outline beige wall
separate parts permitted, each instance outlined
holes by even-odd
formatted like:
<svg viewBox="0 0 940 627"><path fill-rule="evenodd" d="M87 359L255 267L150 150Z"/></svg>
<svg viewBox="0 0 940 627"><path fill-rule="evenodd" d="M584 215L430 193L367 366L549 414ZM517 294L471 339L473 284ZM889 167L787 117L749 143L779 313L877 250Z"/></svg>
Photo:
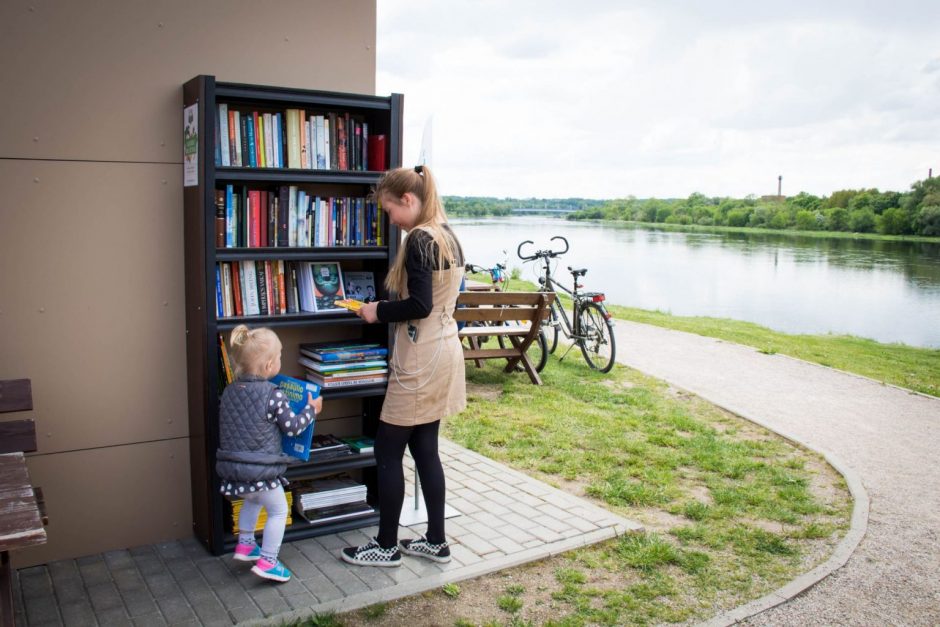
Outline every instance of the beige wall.
<svg viewBox="0 0 940 627"><path fill-rule="evenodd" d="M151 3L122 0L28 2L5 0L0 4L0 83L3 106L0 121L0 379L31 378L39 451L28 459L34 483L43 486L50 520L47 545L14 553L16 567L191 535L184 332L181 134L182 83L199 74L213 74L218 80L373 94L375 86L375 0L306 0L267 2L243 0L166 0Z"/></svg>

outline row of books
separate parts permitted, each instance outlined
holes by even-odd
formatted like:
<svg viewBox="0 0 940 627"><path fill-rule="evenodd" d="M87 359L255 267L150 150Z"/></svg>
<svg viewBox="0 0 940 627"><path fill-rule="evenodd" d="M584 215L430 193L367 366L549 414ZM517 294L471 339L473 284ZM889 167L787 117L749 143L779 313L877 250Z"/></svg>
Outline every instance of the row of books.
<svg viewBox="0 0 940 627"><path fill-rule="evenodd" d="M262 112L237 109L227 103L219 103L218 109L215 150L215 162L217 166L230 167L316 169L323 170L380 171L385 169L385 153L386 135L370 135L369 123L349 113L328 112L310 115L303 109L289 108L282 112Z"/></svg>
<svg viewBox="0 0 940 627"><path fill-rule="evenodd" d="M245 260L216 263L216 316L222 318L262 315L269 316L302 313L340 312L349 309L338 304L349 298L370 302L377 297L373 273L369 271L342 271L340 262L317 262L276 260Z"/></svg>
<svg viewBox="0 0 940 627"><path fill-rule="evenodd" d="M280 186L275 189L250 189L246 186L236 187L230 184L215 191L215 228L217 248L361 246L381 246L386 239L383 215L376 203L365 198L347 197L322 197L310 194L296 186Z"/></svg>
<svg viewBox="0 0 940 627"><path fill-rule="evenodd" d="M299 362L305 369L307 379L325 389L330 389L383 384L388 380L387 348L378 343L350 342L316 343L301 344Z"/></svg>

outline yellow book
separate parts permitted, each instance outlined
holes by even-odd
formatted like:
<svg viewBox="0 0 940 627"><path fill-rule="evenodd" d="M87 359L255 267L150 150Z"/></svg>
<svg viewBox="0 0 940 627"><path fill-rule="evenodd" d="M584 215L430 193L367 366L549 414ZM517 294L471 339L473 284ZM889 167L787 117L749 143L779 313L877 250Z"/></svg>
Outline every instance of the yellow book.
<svg viewBox="0 0 940 627"><path fill-rule="evenodd" d="M357 311L365 304L361 301L354 299L338 299L333 302L337 306L345 308L351 311Z"/></svg>

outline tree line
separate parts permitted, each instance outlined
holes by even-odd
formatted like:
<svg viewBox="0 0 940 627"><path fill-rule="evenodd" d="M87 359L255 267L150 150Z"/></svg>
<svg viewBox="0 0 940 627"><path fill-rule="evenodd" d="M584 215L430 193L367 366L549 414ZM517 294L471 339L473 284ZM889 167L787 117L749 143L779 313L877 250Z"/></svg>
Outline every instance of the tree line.
<svg viewBox="0 0 940 627"><path fill-rule="evenodd" d="M443 201L447 213L452 216L468 217L491 216L507 216L512 214L514 209L520 209L569 210L573 212L587 210L598 207L609 201L590 199L575 198L557 199L542 199L530 198L524 199L481 197L444 196Z"/></svg>
<svg viewBox="0 0 940 627"><path fill-rule="evenodd" d="M880 191L876 189L841 190L822 197L803 192L791 197L750 197L739 199L724 197L707 197L697 192L684 199L639 199L631 197L603 201L600 205L582 209L566 217L571 220L598 219L689 225L747 227L792 230L833 231L895 235L940 236L940 177L914 182L907 192Z"/></svg>

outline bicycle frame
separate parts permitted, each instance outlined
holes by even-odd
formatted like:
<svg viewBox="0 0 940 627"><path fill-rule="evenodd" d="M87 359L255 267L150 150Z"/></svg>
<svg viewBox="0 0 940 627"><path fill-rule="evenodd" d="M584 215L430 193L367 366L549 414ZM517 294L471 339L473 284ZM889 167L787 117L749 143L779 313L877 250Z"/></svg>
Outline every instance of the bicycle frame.
<svg viewBox="0 0 940 627"><path fill-rule="evenodd" d="M586 274L587 269L577 269L567 266L572 276L573 286L570 290L552 277L551 259L566 253L569 249L568 241L563 236L555 236L550 240L560 240L564 245L564 250L538 250L530 255L522 255L522 248L527 244L533 244L529 240L522 242L517 249L518 256L524 261L540 260L543 265L542 274L539 278L540 291L565 294L572 299L571 317L557 298L552 305L552 326L554 330L554 337L549 343L549 352L554 352L559 333L563 333L572 343L561 359L576 345L580 348L587 362L593 368L605 373L611 369L615 360L615 341L611 316L604 304L605 296L602 292L580 292L583 285L577 280Z"/></svg>

